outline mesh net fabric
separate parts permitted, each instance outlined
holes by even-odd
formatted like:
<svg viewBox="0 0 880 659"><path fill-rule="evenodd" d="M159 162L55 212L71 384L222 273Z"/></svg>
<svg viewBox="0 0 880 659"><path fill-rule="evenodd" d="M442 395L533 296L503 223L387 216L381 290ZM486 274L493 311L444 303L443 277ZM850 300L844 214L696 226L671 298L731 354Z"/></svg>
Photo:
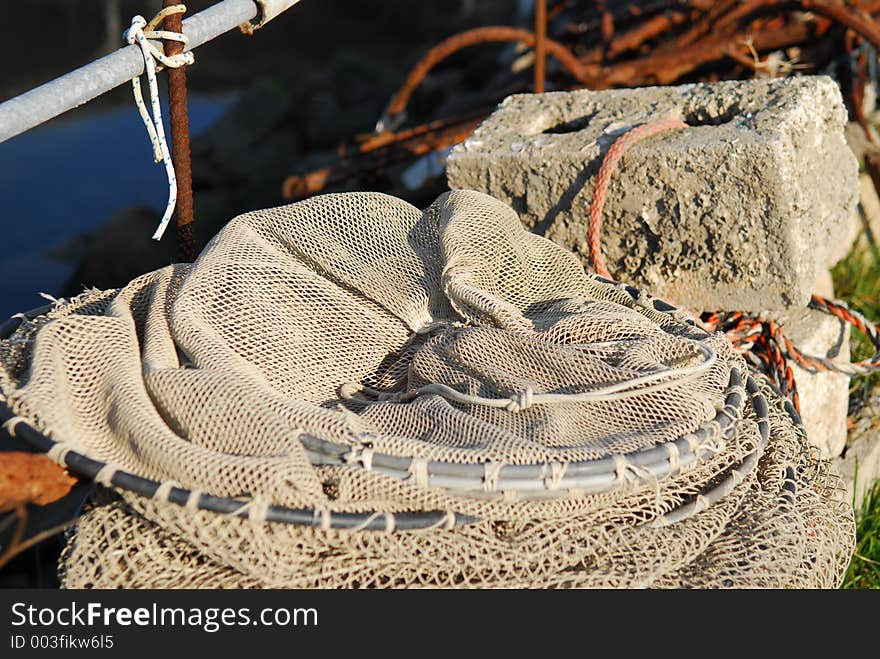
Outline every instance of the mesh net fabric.
<svg viewBox="0 0 880 659"><path fill-rule="evenodd" d="M0 388L9 407L58 442L50 455L60 461L72 450L108 465L96 479L108 486L114 473L128 472L163 483L152 498L98 486L99 495L71 532L60 570L65 587L836 587L854 548L853 516L837 476L813 453L777 395L750 372L723 336L703 333L682 313L635 289L586 274L574 255L523 228L512 209L479 192L451 191L422 211L398 199L373 192L329 195L236 217L213 239L193 265L176 265L142 276L118 291L91 291L23 325L0 345ZM199 493L239 499L246 517L199 510ZM314 511L314 526L266 521L271 505ZM172 484L195 492L185 507L167 500ZM415 531L399 524L401 518L443 513ZM360 514L355 528L338 528L333 520Z"/></svg>

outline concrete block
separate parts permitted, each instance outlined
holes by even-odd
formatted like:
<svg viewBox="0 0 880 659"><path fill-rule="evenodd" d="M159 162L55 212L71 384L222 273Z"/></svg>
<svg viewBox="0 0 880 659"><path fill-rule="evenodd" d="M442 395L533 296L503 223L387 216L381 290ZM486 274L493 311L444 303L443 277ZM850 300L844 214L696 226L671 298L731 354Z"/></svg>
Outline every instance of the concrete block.
<svg viewBox="0 0 880 659"><path fill-rule="evenodd" d="M843 136L846 113L838 86L827 76L799 77L601 91L558 92L508 97L449 157L447 168L449 187L481 190L511 205L530 229L572 250L587 264L587 211L600 161L616 137L635 125L659 118L680 117L691 127L649 138L625 155L612 178L604 214L603 251L613 275L695 310L780 310L805 307L819 272L838 256L858 199L858 165Z"/></svg>
<svg viewBox="0 0 880 659"><path fill-rule="evenodd" d="M844 374L826 371L814 373L793 365L794 376L800 399L801 414L809 442L820 449L823 457L833 458L842 454L847 438L847 420L850 378ZM784 334L800 350L806 354L846 361L850 358L850 326L827 314L808 309L776 316L775 320L779 323Z"/></svg>
<svg viewBox="0 0 880 659"><path fill-rule="evenodd" d="M830 270L821 270L817 279L813 287L813 292L817 295L830 299L834 298L833 289L833 279Z"/></svg>

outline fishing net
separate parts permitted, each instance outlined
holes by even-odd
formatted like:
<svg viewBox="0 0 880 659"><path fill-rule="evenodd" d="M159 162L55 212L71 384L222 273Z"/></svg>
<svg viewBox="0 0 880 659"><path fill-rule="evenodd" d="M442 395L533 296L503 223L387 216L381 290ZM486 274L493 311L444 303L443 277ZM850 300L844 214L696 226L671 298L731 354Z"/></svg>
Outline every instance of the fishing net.
<svg viewBox="0 0 880 659"><path fill-rule="evenodd" d="M0 345L0 382L10 431L42 445L53 459L95 479L98 491L70 534L61 564L62 584L69 587L829 587L838 586L853 549L855 524L840 480L808 445L794 409L745 363L722 334L702 331L687 314L637 289L586 273L574 254L524 229L513 209L482 193L454 190L423 211L378 192L335 194L236 217L209 243L193 265L176 265L150 273L115 291L91 291L24 322Z"/></svg>

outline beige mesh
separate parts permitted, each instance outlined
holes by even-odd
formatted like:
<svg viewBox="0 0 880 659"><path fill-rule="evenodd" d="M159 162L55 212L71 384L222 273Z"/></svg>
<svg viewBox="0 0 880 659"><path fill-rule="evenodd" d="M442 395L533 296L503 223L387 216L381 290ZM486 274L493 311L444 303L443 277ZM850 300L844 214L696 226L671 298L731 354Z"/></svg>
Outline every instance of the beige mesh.
<svg viewBox="0 0 880 659"><path fill-rule="evenodd" d="M0 390L12 411L57 442L49 454L63 464L74 452L107 464L96 476L98 496L72 532L61 566L64 587L832 587L841 581L855 543L853 517L836 474L811 451L785 404L745 363L722 335L707 335L681 312L635 289L586 274L573 254L523 229L513 210L480 192L453 191L422 212L399 199L376 193L332 194L235 218L213 239L193 265L177 265L144 275L118 291L92 291L24 324L0 346ZM148 496L119 486L119 474L132 474L162 484ZM211 496L238 500L228 515L204 509ZM285 508L301 512L297 524L274 521ZM173 487L189 491L175 500Z"/></svg>

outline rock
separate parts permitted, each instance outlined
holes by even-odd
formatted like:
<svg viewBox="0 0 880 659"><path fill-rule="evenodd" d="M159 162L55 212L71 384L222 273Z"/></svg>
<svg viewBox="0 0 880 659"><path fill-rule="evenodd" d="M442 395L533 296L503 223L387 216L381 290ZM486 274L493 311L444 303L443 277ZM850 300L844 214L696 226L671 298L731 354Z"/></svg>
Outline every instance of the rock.
<svg viewBox="0 0 880 659"><path fill-rule="evenodd" d="M869 174L861 173L859 180L860 195L859 212L859 226L860 232L856 244L856 249L866 250L871 248L872 242L876 245L880 237L880 199Z"/></svg>
<svg viewBox="0 0 880 659"><path fill-rule="evenodd" d="M801 415L810 443L820 449L824 458L833 458L839 456L843 450L847 439L847 414L848 410L850 377L841 373L825 371L813 373L793 364L795 380L800 399ZM827 314L809 309L776 316L786 337L802 352L808 355L847 361L850 357L849 339L850 335L850 326Z"/></svg>
<svg viewBox="0 0 880 659"><path fill-rule="evenodd" d="M511 204L529 228L578 253L587 266L587 211L600 161L616 137L635 125L659 118L680 117L691 127L651 137L637 145L622 160L612 178L604 213L603 250L612 275L696 310L778 310L805 308L820 272L847 250L840 243L847 241L858 198L858 165L843 136L846 114L838 86L826 75L600 91L582 91L509 96L448 159L449 187L477 189Z"/></svg>
<svg viewBox="0 0 880 659"><path fill-rule="evenodd" d="M834 462L843 478L847 488L848 500L853 501L857 512L869 491L880 478L880 393L875 393L858 413L853 421L845 450Z"/></svg>

